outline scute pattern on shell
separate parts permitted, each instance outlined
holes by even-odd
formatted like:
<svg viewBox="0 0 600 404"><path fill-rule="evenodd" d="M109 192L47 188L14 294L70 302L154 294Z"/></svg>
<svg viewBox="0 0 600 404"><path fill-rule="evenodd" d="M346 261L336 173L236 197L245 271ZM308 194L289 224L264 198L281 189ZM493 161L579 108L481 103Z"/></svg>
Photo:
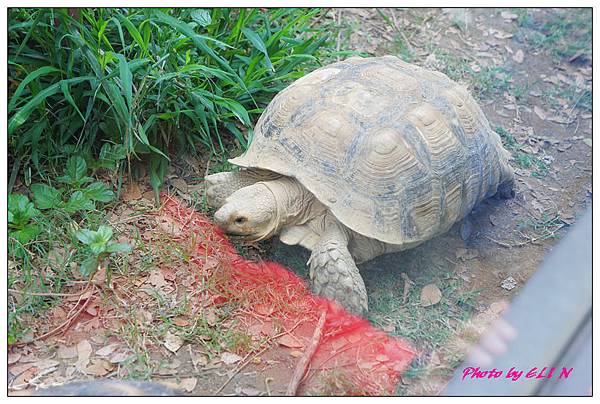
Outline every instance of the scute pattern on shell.
<svg viewBox="0 0 600 404"><path fill-rule="evenodd" d="M431 71L406 63L395 57L388 56L379 58L353 58L324 67L301 78L277 95L268 106L256 125L253 141L245 154L230 161L240 166L262 168L295 177L329 208L342 223L360 234L393 244L407 244L426 240L449 229L457 221L464 217L480 200L495 194L499 185L513 179L513 172L508 163L509 154L502 146L499 136L492 130L482 111L466 90L440 73Z"/></svg>

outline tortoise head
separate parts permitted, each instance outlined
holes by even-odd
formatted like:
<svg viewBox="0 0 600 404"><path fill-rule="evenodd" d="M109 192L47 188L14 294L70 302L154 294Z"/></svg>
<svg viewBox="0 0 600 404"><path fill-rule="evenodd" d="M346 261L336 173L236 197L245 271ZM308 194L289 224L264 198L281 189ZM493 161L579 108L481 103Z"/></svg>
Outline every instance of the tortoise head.
<svg viewBox="0 0 600 404"><path fill-rule="evenodd" d="M227 198L224 205L216 212L214 216L217 223L227 234L239 236L250 241L258 241L270 237L278 230L279 226L277 215L277 202L275 197L268 187L263 183L259 182L252 185L239 189Z"/></svg>

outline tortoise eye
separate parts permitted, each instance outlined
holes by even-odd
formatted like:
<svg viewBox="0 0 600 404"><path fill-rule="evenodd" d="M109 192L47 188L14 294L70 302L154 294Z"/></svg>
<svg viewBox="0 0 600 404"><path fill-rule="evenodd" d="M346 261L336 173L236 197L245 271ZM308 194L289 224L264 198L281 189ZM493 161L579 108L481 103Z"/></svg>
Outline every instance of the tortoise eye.
<svg viewBox="0 0 600 404"><path fill-rule="evenodd" d="M239 217L235 219L235 223L239 225L244 224L247 220L247 218L242 216Z"/></svg>

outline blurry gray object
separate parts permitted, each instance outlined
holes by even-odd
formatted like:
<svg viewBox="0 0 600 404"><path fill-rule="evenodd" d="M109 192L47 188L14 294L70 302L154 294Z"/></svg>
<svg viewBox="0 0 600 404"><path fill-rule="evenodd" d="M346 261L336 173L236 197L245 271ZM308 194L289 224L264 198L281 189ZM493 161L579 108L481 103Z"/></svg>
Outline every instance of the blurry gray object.
<svg viewBox="0 0 600 404"><path fill-rule="evenodd" d="M494 354L490 364L482 365L468 360L459 367L445 389L441 394L449 396L519 396L532 395L555 396L578 396L591 395L592 377L592 337L591 333L592 289L592 215L590 209L583 215L566 236L554 249L511 304L510 308L499 323L503 327L496 327L496 336L492 330L491 339L497 341L503 337L497 331L506 326L516 331L516 337L508 343L505 352ZM503 375L498 378L463 378L463 370L469 367L479 367L483 371L492 369L503 370ZM552 367L556 368L552 378L525 378L525 374L535 366L539 371L546 367L546 376ZM512 367L525 372L516 382L506 377L506 372ZM563 368L573 369L568 378L558 378ZM477 349L481 352L490 349L481 341Z"/></svg>
<svg viewBox="0 0 600 404"><path fill-rule="evenodd" d="M123 380L94 380L90 381L75 382L59 386L52 387L37 390L34 394L37 396L179 396L184 394L159 383L145 381Z"/></svg>

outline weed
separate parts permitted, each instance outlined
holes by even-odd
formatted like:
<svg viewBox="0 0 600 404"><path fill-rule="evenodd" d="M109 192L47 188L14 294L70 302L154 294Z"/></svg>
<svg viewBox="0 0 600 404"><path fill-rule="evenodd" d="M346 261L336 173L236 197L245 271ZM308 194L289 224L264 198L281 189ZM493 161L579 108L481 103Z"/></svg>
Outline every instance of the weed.
<svg viewBox="0 0 600 404"><path fill-rule="evenodd" d="M22 194L9 193L8 229L9 227L8 250L9 259L12 264L9 268L9 289L19 289L22 299L9 299L9 325L11 341L15 342L24 331L20 319L22 314L42 311L54 303L52 298L41 299L35 296L35 292L59 292L64 284L74 277L69 269L70 263L77 263L81 276L88 278L94 273L100 262L111 254L127 252L131 249L129 245L112 242L112 229L104 224L105 216L96 209L98 204L102 205L111 202L115 195L107 185L88 176L89 169L84 158L80 156L71 156L66 162L62 175L58 176L55 184L38 183L32 184L30 188L32 199ZM96 163L96 169L108 166L111 159L104 159ZM106 274L110 277L110 265Z"/></svg>
<svg viewBox="0 0 600 404"><path fill-rule="evenodd" d="M511 133L499 126L494 129L499 135L503 143L504 147L512 153L515 164L521 168L532 169L531 175L535 177L545 177L549 171L549 166L544 161L533 155L522 152L519 145L516 141Z"/></svg>
<svg viewBox="0 0 600 404"><path fill-rule="evenodd" d="M537 240L542 240L559 237L555 233L564 226L564 223L560 217L560 215L556 213L543 212L539 218L531 216L527 218L517 220L517 228L519 231L532 230L535 234Z"/></svg>

